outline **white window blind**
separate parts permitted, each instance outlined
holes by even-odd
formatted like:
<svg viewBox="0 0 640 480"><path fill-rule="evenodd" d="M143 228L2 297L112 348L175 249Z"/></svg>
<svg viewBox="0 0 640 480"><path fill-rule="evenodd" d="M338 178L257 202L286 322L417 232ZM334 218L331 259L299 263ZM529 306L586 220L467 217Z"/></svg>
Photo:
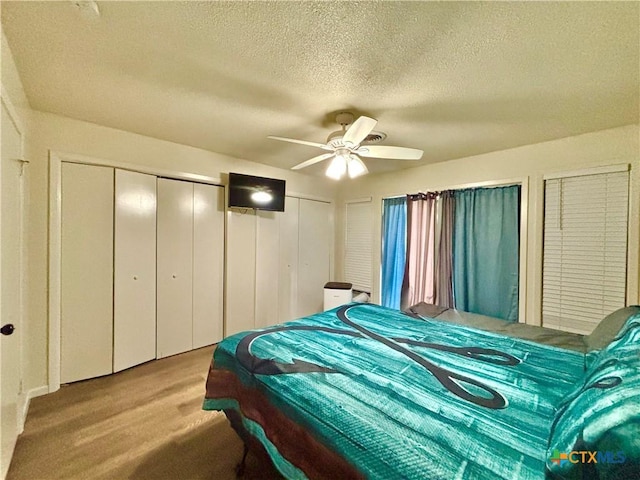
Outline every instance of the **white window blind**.
<svg viewBox="0 0 640 480"><path fill-rule="evenodd" d="M545 180L545 198L542 315L543 326L588 335L604 316L625 305L628 213L628 171L551 179Z"/></svg>
<svg viewBox="0 0 640 480"><path fill-rule="evenodd" d="M352 283L354 289L371 293L372 261L372 226L373 218L371 201L346 203L345 244L345 281Z"/></svg>

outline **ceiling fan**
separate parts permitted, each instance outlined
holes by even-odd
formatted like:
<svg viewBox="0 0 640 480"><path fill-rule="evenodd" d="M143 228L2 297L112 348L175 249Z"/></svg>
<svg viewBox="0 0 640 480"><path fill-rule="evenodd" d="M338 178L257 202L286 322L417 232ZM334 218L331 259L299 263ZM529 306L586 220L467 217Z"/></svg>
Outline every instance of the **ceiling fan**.
<svg viewBox="0 0 640 480"><path fill-rule="evenodd" d="M378 121L370 117L362 116L355 120L353 114L347 112L337 113L336 122L342 126L342 130L331 133L328 138L326 144L312 142L276 136L267 136L271 139L316 147L330 152L315 157L294 166L291 170L296 170L304 168L325 160L333 158L326 171L328 177L338 180L346 173L352 178L368 173L368 169L360 157L406 160L419 160L423 154L422 150L404 147L375 145L369 145L386 137L384 133L372 131Z"/></svg>

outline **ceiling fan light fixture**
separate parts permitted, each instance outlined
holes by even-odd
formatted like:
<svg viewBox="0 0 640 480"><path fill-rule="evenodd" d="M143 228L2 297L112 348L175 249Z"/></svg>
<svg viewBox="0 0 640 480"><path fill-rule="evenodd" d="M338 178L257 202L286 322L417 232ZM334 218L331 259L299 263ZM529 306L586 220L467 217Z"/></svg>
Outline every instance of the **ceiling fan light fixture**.
<svg viewBox="0 0 640 480"><path fill-rule="evenodd" d="M341 179L347 170L347 162L346 158L342 155L339 154L334 157L326 171L326 176L333 179L337 180Z"/></svg>
<svg viewBox="0 0 640 480"><path fill-rule="evenodd" d="M367 174L368 170L366 166L362 160L356 155L350 155L348 162L348 174L350 178L355 178Z"/></svg>

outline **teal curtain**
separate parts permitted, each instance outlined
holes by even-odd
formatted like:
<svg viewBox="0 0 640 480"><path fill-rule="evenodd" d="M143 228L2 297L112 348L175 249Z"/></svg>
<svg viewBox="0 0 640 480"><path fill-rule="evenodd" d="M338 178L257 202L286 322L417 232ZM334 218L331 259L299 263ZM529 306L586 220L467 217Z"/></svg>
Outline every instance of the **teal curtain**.
<svg viewBox="0 0 640 480"><path fill-rule="evenodd" d="M400 309L401 292L405 267L407 216L406 197L383 199L382 266L382 278L381 295L382 305L391 308Z"/></svg>
<svg viewBox="0 0 640 480"><path fill-rule="evenodd" d="M518 321L519 247L519 225L520 185L495 188L478 188L455 191L455 209L453 239L453 283L455 307L460 310L499 318L510 321Z"/></svg>

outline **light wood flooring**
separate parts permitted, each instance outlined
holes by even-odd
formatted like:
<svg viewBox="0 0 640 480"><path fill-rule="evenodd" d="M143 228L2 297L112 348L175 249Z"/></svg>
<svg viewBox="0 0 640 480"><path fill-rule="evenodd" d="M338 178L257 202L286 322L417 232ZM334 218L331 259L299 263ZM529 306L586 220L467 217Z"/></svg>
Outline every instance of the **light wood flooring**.
<svg viewBox="0 0 640 480"><path fill-rule="evenodd" d="M116 374L63 386L58 392L33 399L29 409L24 432L18 440L7 480L83 479L204 479L227 480L235 479L235 468L242 456L242 442L229 425L223 413L201 411L205 382L213 347L208 347L172 357L154 361ZM281 479L270 464L266 465L249 453L244 479Z"/></svg>

